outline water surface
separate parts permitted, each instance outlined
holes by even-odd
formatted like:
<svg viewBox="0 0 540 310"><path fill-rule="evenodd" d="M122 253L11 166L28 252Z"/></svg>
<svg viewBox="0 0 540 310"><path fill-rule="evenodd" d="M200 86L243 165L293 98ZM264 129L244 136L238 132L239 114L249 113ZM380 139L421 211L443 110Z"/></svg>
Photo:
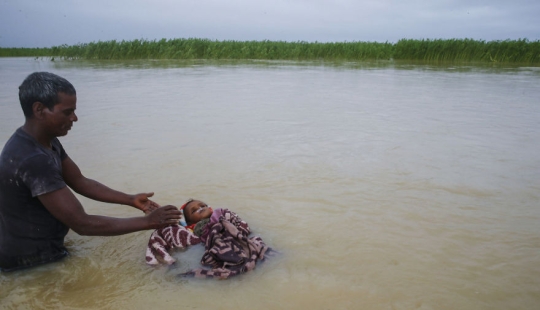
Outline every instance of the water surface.
<svg viewBox="0 0 540 310"><path fill-rule="evenodd" d="M179 262L173 267L147 267L143 258L150 231L115 237L86 237L70 232L65 241L72 255L62 262L14 273L0 274L0 307L5 308L122 308L139 309L151 307L266 309L533 309L540 303L540 146L540 68L513 67L441 66L392 63L245 62L209 61L55 62L25 58L0 58L0 145L24 122L16 88L31 71L50 71L69 79L77 89L79 121L61 142L86 176L128 193L154 191L157 203L181 205L189 197L203 200L215 207L228 207L248 222L255 233L283 255L258 266L254 272L224 282L177 279L175 274L198 265L201 247L174 253ZM140 215L134 208L103 204L80 197L87 213L124 217Z"/></svg>

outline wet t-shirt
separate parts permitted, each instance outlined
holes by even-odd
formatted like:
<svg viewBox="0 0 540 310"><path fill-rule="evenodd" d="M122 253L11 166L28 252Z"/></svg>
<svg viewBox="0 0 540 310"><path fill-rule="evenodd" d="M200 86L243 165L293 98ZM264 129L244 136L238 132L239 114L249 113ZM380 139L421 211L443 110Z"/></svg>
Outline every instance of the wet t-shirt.
<svg viewBox="0 0 540 310"><path fill-rule="evenodd" d="M58 190L66 186L62 176L62 160L68 157L58 139L52 141L50 149L43 146L20 128L11 136L0 154L0 269L7 270L28 267L60 259L68 254L64 245L64 237L70 229L52 215L39 200L38 196Z"/></svg>

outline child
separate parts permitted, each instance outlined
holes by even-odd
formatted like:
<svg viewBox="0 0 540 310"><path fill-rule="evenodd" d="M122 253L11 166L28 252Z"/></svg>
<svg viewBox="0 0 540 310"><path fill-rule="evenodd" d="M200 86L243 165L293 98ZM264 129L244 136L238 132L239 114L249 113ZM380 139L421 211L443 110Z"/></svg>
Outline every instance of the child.
<svg viewBox="0 0 540 310"><path fill-rule="evenodd" d="M213 209L203 202L199 200L190 199L180 208L183 213L184 222L180 221L180 224L193 231L197 236L201 236L200 230L205 224L209 222L209 219L213 213ZM198 226L197 233L195 233L195 227Z"/></svg>
<svg viewBox="0 0 540 310"><path fill-rule="evenodd" d="M170 265L176 261L169 255L168 251L173 248L184 248L190 245L204 242L205 251L200 263L212 269L197 269L181 274L181 276L192 276L202 278L216 278L223 279L252 270L258 260L264 260L266 255L272 250L264 243L260 237L248 237L250 230L248 224L235 213L227 209L218 209L214 210L202 201L190 199L181 207L187 226L174 225L154 231L150 238L146 254L147 263L153 265L159 264L158 257Z"/></svg>

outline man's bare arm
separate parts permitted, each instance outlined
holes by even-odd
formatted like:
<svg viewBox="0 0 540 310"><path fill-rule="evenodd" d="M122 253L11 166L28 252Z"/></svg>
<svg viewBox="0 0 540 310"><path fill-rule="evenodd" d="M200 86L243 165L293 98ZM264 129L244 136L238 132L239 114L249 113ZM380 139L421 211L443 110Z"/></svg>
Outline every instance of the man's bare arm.
<svg viewBox="0 0 540 310"><path fill-rule="evenodd" d="M131 195L112 189L95 180L87 178L82 174L78 166L77 166L68 155L62 162L63 177L67 185L76 192L91 199L104 202L128 205L138 208L146 213L155 209L159 206L148 198L154 195L152 193L143 193Z"/></svg>
<svg viewBox="0 0 540 310"><path fill-rule="evenodd" d="M161 228L173 224L177 224L180 218L180 212L175 206L167 206L161 207L155 210L148 215L143 217L123 218L116 218L103 216L91 215L86 214L82 206L78 200L68 187L63 188L43 195L38 196L39 199L51 214L80 235L94 235L105 236L120 235L142 230Z"/></svg>

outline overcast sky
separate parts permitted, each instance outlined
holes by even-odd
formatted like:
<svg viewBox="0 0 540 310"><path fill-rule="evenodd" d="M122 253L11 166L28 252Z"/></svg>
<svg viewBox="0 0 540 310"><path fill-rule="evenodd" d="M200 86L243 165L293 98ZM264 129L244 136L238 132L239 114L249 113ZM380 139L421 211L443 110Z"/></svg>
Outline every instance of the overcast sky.
<svg viewBox="0 0 540 310"><path fill-rule="evenodd" d="M336 0L150 0L0 0L0 47L47 47L99 41L144 39L151 40L178 38L205 38L215 40L264 40L332 42L343 41L360 41L395 42L402 38L425 39L473 38L487 41L526 38L532 41L540 40L540 0Z"/></svg>

